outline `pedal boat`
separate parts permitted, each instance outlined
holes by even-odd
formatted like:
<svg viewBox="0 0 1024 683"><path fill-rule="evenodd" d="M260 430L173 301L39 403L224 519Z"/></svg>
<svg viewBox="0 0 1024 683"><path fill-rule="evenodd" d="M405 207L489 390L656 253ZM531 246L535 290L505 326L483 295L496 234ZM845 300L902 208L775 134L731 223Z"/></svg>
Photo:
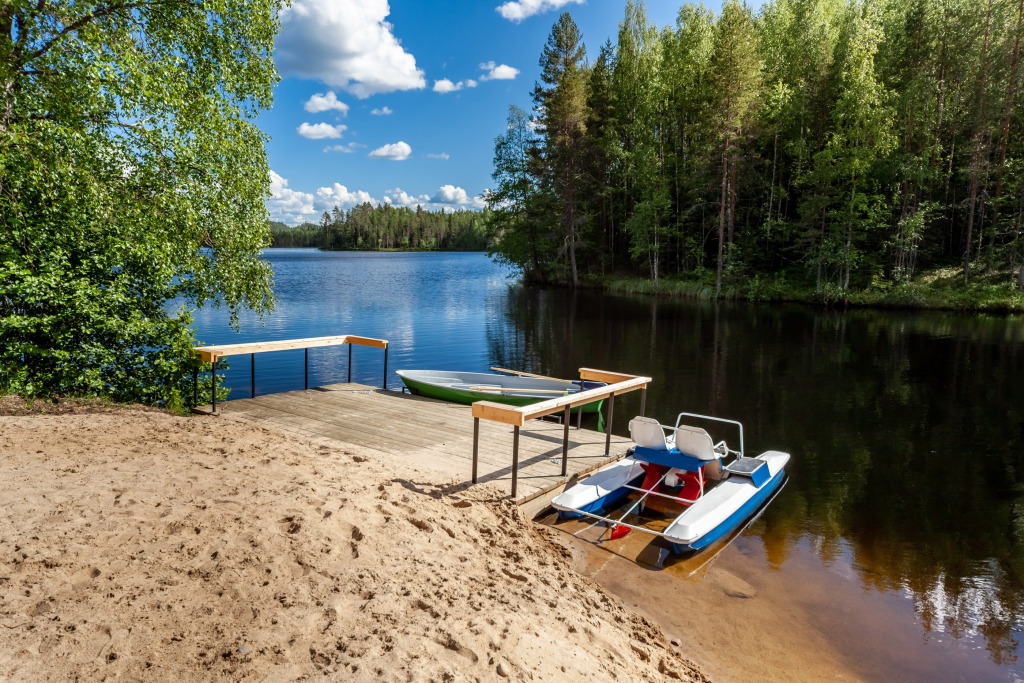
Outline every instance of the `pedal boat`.
<svg viewBox="0 0 1024 683"><path fill-rule="evenodd" d="M674 427L662 425L652 418L636 417L628 423L634 445L629 456L601 470L555 497L552 502L561 519L588 517L612 525L612 539L633 529L664 538L678 555L698 552L727 535L762 510L780 488L786 476L784 469L790 458L788 453L771 450L750 458L744 456L742 424L735 421L681 412ZM723 440L716 445L706 430L681 424L683 417L694 417L737 425L740 437L740 451L731 451ZM663 532L622 522L636 510L656 501L676 515ZM630 494L641 494L628 510L614 519L610 515Z"/></svg>
<svg viewBox="0 0 1024 683"><path fill-rule="evenodd" d="M523 406L558 397L605 386L603 382L564 380L482 373L428 370L400 370L396 372L411 393L450 402L468 404L483 400L518 406ZM583 413L597 413L604 401L595 401L582 406Z"/></svg>

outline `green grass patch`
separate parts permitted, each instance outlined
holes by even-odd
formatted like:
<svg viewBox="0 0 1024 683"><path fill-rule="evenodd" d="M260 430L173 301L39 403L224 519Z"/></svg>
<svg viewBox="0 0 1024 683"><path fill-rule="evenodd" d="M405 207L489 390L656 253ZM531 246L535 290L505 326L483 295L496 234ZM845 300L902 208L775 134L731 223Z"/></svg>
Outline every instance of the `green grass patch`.
<svg viewBox="0 0 1024 683"><path fill-rule="evenodd" d="M725 283L718 299L760 302L797 302L815 305L948 310L971 312L1024 313L1024 291L1007 281L1005 274L975 276L970 284L964 285L962 270L950 268L924 273L907 282L896 283L880 280L864 289L842 291L833 286L817 292L812 283L788 281L785 274L757 275L746 281ZM642 278L619 278L593 284L608 293L622 295L646 295L701 300L715 300L715 285L708 278L651 280Z"/></svg>

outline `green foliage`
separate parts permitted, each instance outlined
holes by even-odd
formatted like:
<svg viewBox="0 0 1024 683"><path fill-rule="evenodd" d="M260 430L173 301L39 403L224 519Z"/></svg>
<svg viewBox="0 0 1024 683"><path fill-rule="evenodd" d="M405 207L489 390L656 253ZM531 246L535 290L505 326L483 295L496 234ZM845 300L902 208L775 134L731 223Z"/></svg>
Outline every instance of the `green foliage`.
<svg viewBox="0 0 1024 683"><path fill-rule="evenodd" d="M521 256L538 252L529 267L549 280L570 284L575 279L556 256L565 253L566 215L576 216L581 281L626 277L703 279L706 268L715 267L719 292L743 292L755 280L754 296L776 296L765 283L785 281L785 288L820 301L849 303L856 293L875 291L880 280L892 286L912 280L917 274L957 266L984 288L989 279L1024 290L1024 70L1021 63L1024 17L1023 0L771 0L754 13L745 5L727 1L717 16L701 5L683 4L674 27L656 28L647 23L644 2L627 0L616 44L606 43L582 79L552 70L544 91L554 93L584 84L586 127L574 168L572 206L558 179L561 138L535 137L520 171L520 207L536 206L516 238L495 244L499 256L514 245L510 263L527 263ZM564 32L570 21L561 17L551 36Z"/></svg>
<svg viewBox="0 0 1024 683"><path fill-rule="evenodd" d="M354 207L346 212L336 207L333 212L325 214L319 226L308 222L292 228L282 223L271 223L271 247L313 247L332 250L485 251L489 242L485 227L487 215L474 211L426 211L419 207L415 210L383 204L375 207L367 203Z"/></svg>
<svg viewBox="0 0 1024 683"><path fill-rule="evenodd" d="M490 211L487 222L488 233L493 243L491 254L501 262L519 269L528 281L545 282L557 267L555 256L557 252L556 222L552 218L553 197L539 186L536 170L539 140L535 134L529 118L521 108L512 105L509 111L506 134L496 138L493 177L497 186L486 196Z"/></svg>
<svg viewBox="0 0 1024 683"><path fill-rule="evenodd" d="M277 25L278 2L217 0L200 5L184 1L134 4L12 2L0 9L0 255L0 392L40 395L108 395L119 401L184 405L191 402L192 334L187 310L171 311L171 300L178 299L186 306L227 305L234 315L242 306L265 312L273 307L270 269L259 256L269 237L263 201L270 187L262 134L249 120L269 104L276 75L271 56Z"/></svg>

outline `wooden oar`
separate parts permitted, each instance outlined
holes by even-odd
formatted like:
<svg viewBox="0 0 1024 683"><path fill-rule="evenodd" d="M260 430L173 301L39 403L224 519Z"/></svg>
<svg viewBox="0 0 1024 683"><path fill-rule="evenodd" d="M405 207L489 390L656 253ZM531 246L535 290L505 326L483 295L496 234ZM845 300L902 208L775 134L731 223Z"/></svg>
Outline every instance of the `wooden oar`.
<svg viewBox="0 0 1024 683"><path fill-rule="evenodd" d="M561 379L543 375L495 367L489 368L494 371L517 375L520 376L544 379L556 380L557 381L570 382L570 380Z"/></svg>
<svg viewBox="0 0 1024 683"><path fill-rule="evenodd" d="M475 391L486 391L509 392L535 393L552 394L557 394L562 395L570 392L567 390L545 390L539 389L517 388L489 387L474 386L472 387L467 387L468 390Z"/></svg>

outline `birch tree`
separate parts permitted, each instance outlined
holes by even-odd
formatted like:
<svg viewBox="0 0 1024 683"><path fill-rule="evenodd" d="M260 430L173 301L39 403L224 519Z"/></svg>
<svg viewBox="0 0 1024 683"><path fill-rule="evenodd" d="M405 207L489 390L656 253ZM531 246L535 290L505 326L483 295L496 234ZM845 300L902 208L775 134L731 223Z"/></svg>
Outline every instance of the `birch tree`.
<svg viewBox="0 0 1024 683"><path fill-rule="evenodd" d="M259 256L270 238L264 201L270 187L263 135L252 122L256 114L270 105L277 74L271 59L280 5L274 0L99 2L13 0L0 6L0 390L28 394L109 394L121 400L182 404L189 396L192 336L188 313L167 313L169 302L179 296L187 307L224 304L234 313L245 307L266 313L273 305L270 268Z"/></svg>

